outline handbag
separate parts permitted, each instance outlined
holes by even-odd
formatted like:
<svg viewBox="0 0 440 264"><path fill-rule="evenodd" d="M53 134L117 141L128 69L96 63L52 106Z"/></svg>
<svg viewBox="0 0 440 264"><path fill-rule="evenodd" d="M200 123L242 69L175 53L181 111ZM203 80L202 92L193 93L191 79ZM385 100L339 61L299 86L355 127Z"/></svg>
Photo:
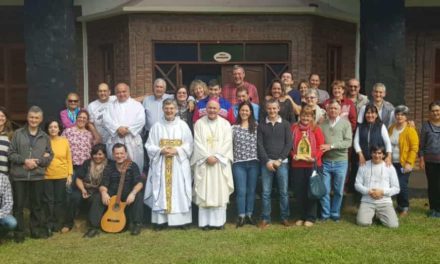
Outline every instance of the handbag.
<svg viewBox="0 0 440 264"><path fill-rule="evenodd" d="M326 195L326 189L324 181L324 177L317 167L316 160L314 163L314 169L311 176L310 175L309 184L309 188L308 195L310 199L319 199Z"/></svg>

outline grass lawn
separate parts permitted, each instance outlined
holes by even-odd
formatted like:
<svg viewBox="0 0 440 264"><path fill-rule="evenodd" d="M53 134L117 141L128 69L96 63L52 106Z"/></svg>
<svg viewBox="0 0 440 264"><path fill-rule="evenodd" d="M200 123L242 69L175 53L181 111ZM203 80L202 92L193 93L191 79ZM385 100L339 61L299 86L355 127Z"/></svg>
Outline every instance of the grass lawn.
<svg viewBox="0 0 440 264"><path fill-rule="evenodd" d="M395 230L388 229L378 225L367 228L355 226L355 212L345 211L341 222L337 223L332 222L318 223L313 228L297 227L286 228L276 223L263 231L249 225L236 230L234 223L227 224L224 231L202 231L196 228L185 231L173 229L155 232L149 228L143 229L141 235L134 237L127 232L115 235L101 233L98 237L91 239L82 239L82 233L74 231L67 234L56 234L48 240L27 239L23 244L15 244L12 240L0 245L0 263L145 263L305 263L368 263L440 263L440 219L429 219L425 215L427 201L423 199L416 199L411 201L411 211L408 217L401 219L399 228Z"/></svg>

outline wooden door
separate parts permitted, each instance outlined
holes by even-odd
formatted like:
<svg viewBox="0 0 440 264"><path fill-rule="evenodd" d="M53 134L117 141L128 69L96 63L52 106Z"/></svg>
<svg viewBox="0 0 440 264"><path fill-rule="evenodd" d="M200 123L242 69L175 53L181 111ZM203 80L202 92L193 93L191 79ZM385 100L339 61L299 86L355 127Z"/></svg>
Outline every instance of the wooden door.
<svg viewBox="0 0 440 264"><path fill-rule="evenodd" d="M243 65L243 66L245 70L245 80L255 85L258 91L258 96L259 94L260 101L262 101L265 95L265 85L264 70L264 66L262 65ZM226 65L222 66L222 84L231 83L232 81L232 65Z"/></svg>
<svg viewBox="0 0 440 264"><path fill-rule="evenodd" d="M25 52L24 44L9 44L7 45L0 45L0 104L7 108L11 115L11 119L15 121L24 121L25 119L27 108L27 88L26 75Z"/></svg>

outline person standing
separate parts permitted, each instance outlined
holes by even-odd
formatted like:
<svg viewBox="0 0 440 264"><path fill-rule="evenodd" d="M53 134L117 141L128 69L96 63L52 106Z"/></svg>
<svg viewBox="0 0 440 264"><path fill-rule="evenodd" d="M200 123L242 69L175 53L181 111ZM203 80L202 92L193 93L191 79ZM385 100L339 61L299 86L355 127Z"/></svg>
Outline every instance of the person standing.
<svg viewBox="0 0 440 264"><path fill-rule="evenodd" d="M356 112L359 114L361 108L365 105L369 103L369 100L367 96L360 93L360 87L361 89L360 83L357 79L353 78L347 81L346 94L347 98L351 100L354 104L356 108Z"/></svg>
<svg viewBox="0 0 440 264"><path fill-rule="evenodd" d="M202 229L207 230L212 228L219 229L223 229L226 221L226 208L229 201L229 196L234 190L233 178L231 168L231 162L233 161L232 130L229 122L224 119L219 117L220 105L217 100L211 98L206 107L207 115L201 118L194 126L194 151L190 161L194 169L194 180L193 201L199 208L199 219L198 224Z"/></svg>
<svg viewBox="0 0 440 264"><path fill-rule="evenodd" d="M440 165L440 100L436 100L429 105L430 115L429 120L423 123L420 135L420 149L419 153L420 159L420 168L425 170L428 183L428 195L430 211L428 213L428 217L440 218L440 176L439 178Z"/></svg>
<svg viewBox="0 0 440 264"><path fill-rule="evenodd" d="M72 157L69 142L65 137L61 137L60 135L62 128L60 123L56 120L51 120L46 125L46 131L50 138L51 147L55 156L46 170L45 176L44 199L48 230L55 232L61 231L66 214L66 199L67 195L66 191L66 187L70 187L72 182L73 168Z"/></svg>
<svg viewBox="0 0 440 264"><path fill-rule="evenodd" d="M377 108L380 119L387 129L394 121L394 106L389 102L383 99L386 97L386 86L382 83L377 83L373 85L372 96L373 100L369 104L373 104ZM358 123L361 124L365 121L364 116L365 110L368 105L366 105L361 107L358 113Z"/></svg>
<svg viewBox="0 0 440 264"><path fill-rule="evenodd" d="M250 97L250 101L254 103L259 104L259 98L257 89L254 84L248 82L244 80L245 78L245 71L243 67L239 65L234 65L232 71L232 77L233 83L225 84L222 90L222 96L227 100L233 105L237 104L236 91L237 89L242 87L248 90L248 93Z"/></svg>
<svg viewBox="0 0 440 264"><path fill-rule="evenodd" d="M4 238L8 232L14 230L17 225L17 221L11 214L13 206L13 201L12 190L10 182L8 176L2 172L0 172L0 239Z"/></svg>
<svg viewBox="0 0 440 264"><path fill-rule="evenodd" d="M38 127L43 120L43 112L39 106L33 106L28 110L27 117L27 125L15 131L11 143L9 151L9 159L11 164L10 173L10 177L13 187L13 197L14 201L13 214L17 221L17 227L15 233L15 241L19 243L24 241L25 238L24 233L25 229L23 212L26 204L27 204L26 197L29 197L29 207L31 215L30 220L31 236L35 238L47 238L48 234L46 227L43 204L44 182L45 169L50 163L53 157L49 136Z"/></svg>
<svg viewBox="0 0 440 264"><path fill-rule="evenodd" d="M66 102L66 109L62 110L60 113L60 119L62 124L64 128L69 128L74 126L76 122L76 118L78 114L78 113L81 109L80 104L80 99L78 94L74 92L72 92L67 95Z"/></svg>
<svg viewBox="0 0 440 264"><path fill-rule="evenodd" d="M232 109L233 107L234 118L237 119L239 115L239 109L238 111L239 105L240 105L244 102L247 101L251 103L253 115L254 115L254 120L258 122L259 115L259 111L260 109L259 105L254 103L250 102L249 98L248 90L243 88L238 88L237 91L236 98L237 96L237 104L233 105Z"/></svg>
<svg viewBox="0 0 440 264"><path fill-rule="evenodd" d="M232 106L230 102L221 96L222 89L220 85L216 79L209 80L208 88L209 92L209 96L204 99L200 100L197 104L193 117L193 122L195 123L201 118L207 115L207 106L208 102L212 99L218 102L220 106L220 111L219 109L218 115L229 121L230 125L235 123L235 119Z"/></svg>
<svg viewBox="0 0 440 264"><path fill-rule="evenodd" d="M291 152L291 163L293 179L293 183L295 192L297 208L299 217L295 224L297 226L302 226L309 227L313 226L316 220L317 208L317 199L310 198L308 193L310 182L310 178L314 169L314 162L316 165L317 169L321 170L322 164L321 158L322 154L321 147L324 142L324 137L320 127L315 124L315 112L312 107L306 105L301 109L299 122L291 126L293 142L293 148ZM297 155L300 143L303 139L307 139L310 144L310 157L305 157L300 159Z"/></svg>
<svg viewBox="0 0 440 264"><path fill-rule="evenodd" d="M130 97L130 89L128 85L124 83L118 83L115 88L117 100L111 102L108 108L104 115L104 125L111 135L107 143L107 152L112 153L113 144L120 143L125 144L130 159L135 162L138 167L142 169L144 164L144 154L141 133L145 125L145 109L140 103Z"/></svg>
<svg viewBox="0 0 440 264"><path fill-rule="evenodd" d="M279 114L280 108L278 100L274 99L269 99L266 103L265 107L267 115L265 119L261 120L258 129L257 139L258 149L258 157L260 161L261 167L263 193L262 194L262 213L261 220L258 225L262 229L267 228L271 222L271 195L273 178L276 177L277 179L280 198L280 204L281 224L287 227L290 226L288 219L289 218L288 175L288 156L292 146L292 135L289 122L282 119Z"/></svg>
<svg viewBox="0 0 440 264"><path fill-rule="evenodd" d="M344 187L348 166L348 150L352 144L352 128L350 122L345 118L341 118L341 105L337 99L331 99L327 104L327 119L320 125L324 135L326 144L321 145L320 149L323 153L323 175L327 193L320 201L322 209L321 214L321 218L324 220L331 219L334 221L339 221L341 216L340 212L343 196ZM333 198L330 199L331 190L333 190Z"/></svg>
<svg viewBox="0 0 440 264"><path fill-rule="evenodd" d="M243 226L245 223L255 225L255 222L253 218L255 198L255 191L260 168L257 149L257 122L254 117L253 106L251 102L245 100L238 105L238 114L236 124L232 126L233 134L233 148L234 162L232 166L234 181L234 186L237 193L236 196L236 200L238 212L237 228Z"/></svg>
<svg viewBox="0 0 440 264"><path fill-rule="evenodd" d="M389 132L392 149L392 161L397 173L399 181L400 191L397 197L397 210L402 217L407 215L409 207L408 188L408 184L409 178L414 166L419 148L419 140L417 132L415 128L408 125L408 120L407 116L409 113L409 107L402 105L400 105L395 108L395 123L389 128Z"/></svg>
<svg viewBox="0 0 440 264"><path fill-rule="evenodd" d="M149 137L145 145L146 150L149 156L151 162L148 174L149 176L146 183L144 198L144 203L148 205L152 210L152 223L158 227L163 225L184 227L192 222L192 210L191 206L192 194L192 181L190 165L190 160L193 149L193 141L192 134L187 124L177 116L177 104L175 100L171 99L166 99L163 104L164 119L154 124L150 131Z"/></svg>
<svg viewBox="0 0 440 264"><path fill-rule="evenodd" d="M116 100L116 96L111 96L111 92L109 87L106 83L102 83L98 85L97 95L98 93L98 99L92 102L87 106L87 110L90 116L89 122L94 125L101 138L101 142L105 144L107 143L110 137L109 131L105 128L104 123L104 114L107 110L110 103Z"/></svg>
<svg viewBox="0 0 440 264"><path fill-rule="evenodd" d="M329 93L325 90L319 88L321 83L320 76L316 73L312 73L309 75L309 79L310 89L312 89L316 90L316 91L318 98L317 104L321 105L323 103L328 99L330 98Z"/></svg>
<svg viewBox="0 0 440 264"><path fill-rule="evenodd" d="M384 226L391 228L397 228L399 224L396 213L393 207L393 203L391 197L399 193L399 184L394 166L387 166L383 160L385 155L385 149L381 146L372 146L370 150L372 154L372 159L366 162L365 166L359 167L357 174L355 185L356 190L362 194L361 202L356 219L357 224L361 226L370 226L372 223L375 216L381 221Z"/></svg>
<svg viewBox="0 0 440 264"><path fill-rule="evenodd" d="M8 113L6 108L0 106L0 173L8 174L9 170L9 166L8 153L10 145L10 141L12 137L13 133L12 127L11 123L9 119L9 113Z"/></svg>

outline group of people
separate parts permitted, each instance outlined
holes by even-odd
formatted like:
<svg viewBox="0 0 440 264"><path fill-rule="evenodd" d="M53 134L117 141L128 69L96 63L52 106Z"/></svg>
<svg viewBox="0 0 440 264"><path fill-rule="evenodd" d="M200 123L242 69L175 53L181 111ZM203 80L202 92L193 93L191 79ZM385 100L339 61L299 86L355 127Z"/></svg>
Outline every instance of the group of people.
<svg viewBox="0 0 440 264"><path fill-rule="evenodd" d="M30 211L30 235L35 238L45 238L56 232L65 233L72 229L82 203L87 203L89 229L84 236L93 237L99 234L102 217L113 196L118 194L127 205L128 229L134 236L141 232L144 204L151 208L151 221L156 229L172 226L185 228L192 223L193 203L198 207L198 226L205 230L224 228L230 195L235 191L237 210L237 228L249 223L265 230L271 223L271 202L274 178L278 188L281 224L312 227L317 219L339 221L344 191L358 191L362 196L356 223L364 226L371 225L375 215L387 227L398 228L398 219L391 197L397 196L397 211L402 218L409 213L408 180L418 156L428 179L429 217L440 217L440 186L436 173L440 165L440 100L429 104L430 119L424 123L419 136L413 122L408 119L410 109L403 105L395 106L384 100L387 88L381 83L374 84L371 100L361 94L359 80L333 81L328 92L320 88L319 74L311 74L308 81L301 80L295 89L292 73L284 72L279 80L273 80L264 98L259 98L256 86L246 81L244 68L236 64L233 68L233 83L222 86L216 79L206 83L200 80L193 81L189 89L183 85L177 87L174 94L167 94L167 83L161 78L154 80L153 94L132 99L128 84L120 83L115 86L115 96L111 96L109 86L103 83L98 86L98 99L92 102L84 109L80 107L80 97L75 93L68 93L66 107L60 114L60 118L46 122L45 131L39 127L43 120L43 110L33 105L27 113L27 124L13 132L7 110L0 107L0 228L2 233L14 229L15 241L21 242L25 240L24 207L28 204ZM310 195L310 178L317 173L323 174L326 194L319 199ZM262 189L262 205L260 221L254 216L257 184L260 178ZM292 224L290 220L289 184L294 186L297 220Z"/></svg>

